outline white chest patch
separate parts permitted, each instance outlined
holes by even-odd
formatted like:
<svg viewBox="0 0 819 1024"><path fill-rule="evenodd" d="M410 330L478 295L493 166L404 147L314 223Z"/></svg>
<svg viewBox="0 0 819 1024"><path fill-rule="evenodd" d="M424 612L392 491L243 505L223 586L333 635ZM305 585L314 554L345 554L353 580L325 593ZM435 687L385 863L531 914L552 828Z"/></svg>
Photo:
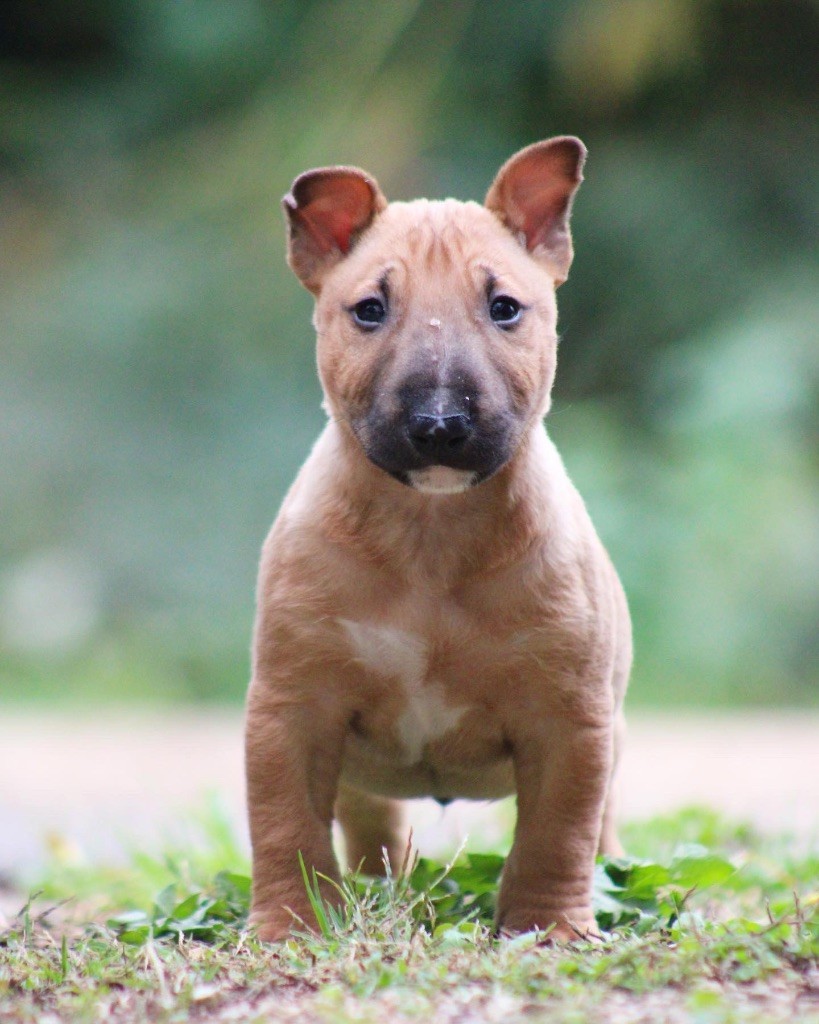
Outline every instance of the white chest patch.
<svg viewBox="0 0 819 1024"><path fill-rule="evenodd" d="M339 619L349 638L354 658L371 671L399 682L404 690L407 702L396 723L396 730L412 764L419 760L426 744L441 737L458 725L468 707L452 707L446 703L444 689L440 684L426 679L428 655L426 643L418 636L391 627Z"/></svg>
<svg viewBox="0 0 819 1024"><path fill-rule="evenodd" d="M420 637L391 627L339 618L339 622L348 634L354 657L367 668L382 676L399 678L402 682L422 680L426 671L427 657L426 645Z"/></svg>

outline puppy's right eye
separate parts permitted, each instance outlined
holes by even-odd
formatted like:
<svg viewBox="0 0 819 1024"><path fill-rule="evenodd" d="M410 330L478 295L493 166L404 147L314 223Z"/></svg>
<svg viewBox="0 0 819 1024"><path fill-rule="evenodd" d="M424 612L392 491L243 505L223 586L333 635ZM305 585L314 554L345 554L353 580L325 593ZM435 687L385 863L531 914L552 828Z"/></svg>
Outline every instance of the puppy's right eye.
<svg viewBox="0 0 819 1024"><path fill-rule="evenodd" d="M386 309L383 302L379 299L374 297L368 297L355 304L351 310L354 321L360 327L367 330L371 330L379 326L386 319Z"/></svg>
<svg viewBox="0 0 819 1024"><path fill-rule="evenodd" d="M523 308L520 302L510 296L502 295L497 297L491 302L490 309L490 317L492 321L502 328L507 329L513 326L520 320L521 314Z"/></svg>

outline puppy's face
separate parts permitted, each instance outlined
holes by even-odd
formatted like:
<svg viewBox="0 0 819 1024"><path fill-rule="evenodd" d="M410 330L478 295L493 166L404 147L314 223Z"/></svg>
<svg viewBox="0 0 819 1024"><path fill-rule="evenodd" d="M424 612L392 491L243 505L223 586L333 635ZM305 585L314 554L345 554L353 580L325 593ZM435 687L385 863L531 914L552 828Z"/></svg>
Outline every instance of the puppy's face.
<svg viewBox="0 0 819 1024"><path fill-rule="evenodd" d="M577 139L557 139L525 149L505 165L489 192L485 206L453 201L386 204L373 180L355 169L334 168L302 175L284 202L290 218L290 263L315 296L319 370L330 415L350 428L368 459L399 481L427 493L456 493L487 479L511 458L528 428L547 411L556 362L556 286L565 278L572 255L567 218L585 152Z"/></svg>

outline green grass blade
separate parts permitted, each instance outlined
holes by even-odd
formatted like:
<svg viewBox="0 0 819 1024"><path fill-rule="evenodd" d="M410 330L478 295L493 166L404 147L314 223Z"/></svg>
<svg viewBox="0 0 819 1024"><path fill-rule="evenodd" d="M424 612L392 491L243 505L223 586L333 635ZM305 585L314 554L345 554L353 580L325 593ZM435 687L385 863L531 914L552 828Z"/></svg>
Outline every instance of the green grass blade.
<svg viewBox="0 0 819 1024"><path fill-rule="evenodd" d="M321 894L315 868L312 869L312 881L309 876L302 853L298 850L298 861L307 896L319 927L320 932L324 938L328 938L333 933L325 909L324 901Z"/></svg>

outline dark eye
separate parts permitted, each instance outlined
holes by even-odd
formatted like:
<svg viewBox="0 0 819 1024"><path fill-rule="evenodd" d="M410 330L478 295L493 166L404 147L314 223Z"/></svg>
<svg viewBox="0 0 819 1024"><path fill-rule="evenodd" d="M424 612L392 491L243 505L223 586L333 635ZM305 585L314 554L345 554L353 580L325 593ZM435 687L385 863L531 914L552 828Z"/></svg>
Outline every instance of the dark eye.
<svg viewBox="0 0 819 1024"><path fill-rule="evenodd" d="M383 302L379 299L374 297L370 297L362 300L355 304L352 308L352 314L356 324L365 329L373 329L382 323L386 316L386 309Z"/></svg>
<svg viewBox="0 0 819 1024"><path fill-rule="evenodd" d="M490 308L490 316L493 322L497 323L500 327L507 327L513 325L520 319L522 307L518 301L508 296L499 296L491 301Z"/></svg>

